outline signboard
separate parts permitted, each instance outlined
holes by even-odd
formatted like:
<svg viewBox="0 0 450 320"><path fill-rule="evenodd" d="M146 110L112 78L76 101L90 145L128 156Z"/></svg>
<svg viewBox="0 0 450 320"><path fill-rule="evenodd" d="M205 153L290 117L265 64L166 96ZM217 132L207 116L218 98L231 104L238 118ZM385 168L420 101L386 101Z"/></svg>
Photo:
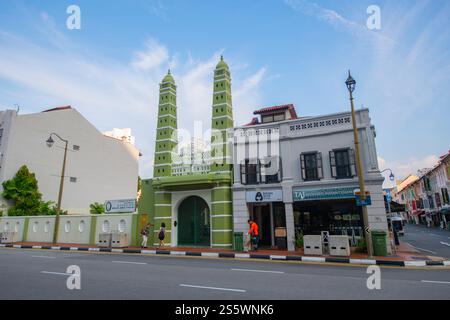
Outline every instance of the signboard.
<svg viewBox="0 0 450 320"><path fill-rule="evenodd" d="M282 202L283 200L282 190L266 190L264 191L247 191L246 194L246 202L249 203L273 202Z"/></svg>
<svg viewBox="0 0 450 320"><path fill-rule="evenodd" d="M136 210L136 200L134 199L123 199L121 200L109 200L105 202L105 213L109 214L110 213L126 213L135 212Z"/></svg>
<svg viewBox="0 0 450 320"><path fill-rule="evenodd" d="M352 199L355 197L354 192L357 187L343 187L339 188L335 188L313 189L297 189L293 191L293 197L294 201L306 201L319 200L342 199Z"/></svg>
<svg viewBox="0 0 450 320"><path fill-rule="evenodd" d="M355 195L356 205L359 206L368 206L372 204L371 199L370 192L366 191L365 193L366 195L364 201L361 198L361 196L360 189L356 189L354 193Z"/></svg>

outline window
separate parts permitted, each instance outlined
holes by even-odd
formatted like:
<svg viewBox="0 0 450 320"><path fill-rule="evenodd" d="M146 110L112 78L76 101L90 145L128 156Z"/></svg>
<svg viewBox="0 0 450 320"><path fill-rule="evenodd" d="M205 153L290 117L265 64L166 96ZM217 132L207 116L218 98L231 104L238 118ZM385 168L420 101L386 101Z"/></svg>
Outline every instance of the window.
<svg viewBox="0 0 450 320"><path fill-rule="evenodd" d="M448 190L447 188L442 188L441 191L442 191L442 195L443 203L446 204L450 204L450 200Z"/></svg>
<svg viewBox="0 0 450 320"><path fill-rule="evenodd" d="M355 156L353 149L341 149L337 150L330 151L330 159L331 173L333 178L340 179L351 178L356 176Z"/></svg>
<svg viewBox="0 0 450 320"><path fill-rule="evenodd" d="M275 122L280 121L284 121L285 119L285 115L284 113L280 113L278 114L274 114L266 115L262 116L262 122L265 123Z"/></svg>
<svg viewBox="0 0 450 320"><path fill-rule="evenodd" d="M323 179L322 155L321 153L317 152L312 152L308 153L304 153L300 155L302 179L305 181L317 181Z"/></svg>
<svg viewBox="0 0 450 320"><path fill-rule="evenodd" d="M250 185L264 183L268 184L273 183L277 183L281 181L281 159L278 157L268 157L262 160L252 159L246 159L245 164L241 164L240 168L241 172L241 183Z"/></svg>
<svg viewBox="0 0 450 320"><path fill-rule="evenodd" d="M73 150L75 151L79 151L80 150L80 146L76 145L73 145Z"/></svg>
<svg viewBox="0 0 450 320"><path fill-rule="evenodd" d="M241 164L241 183L244 184L258 184L260 180L260 176L259 167L257 162L256 159L251 160L247 159L246 159L244 164Z"/></svg>

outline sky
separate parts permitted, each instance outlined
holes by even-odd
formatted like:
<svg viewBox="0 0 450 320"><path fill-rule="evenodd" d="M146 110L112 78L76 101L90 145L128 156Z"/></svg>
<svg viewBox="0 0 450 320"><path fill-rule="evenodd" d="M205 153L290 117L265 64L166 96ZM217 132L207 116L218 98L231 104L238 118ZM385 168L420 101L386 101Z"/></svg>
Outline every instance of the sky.
<svg viewBox="0 0 450 320"><path fill-rule="evenodd" d="M158 99L158 85L170 67L178 87L178 127L191 131L200 124L204 133L210 128L213 71L222 53L231 70L235 125L248 124L255 109L267 106L294 103L300 116L312 116L349 110L348 93L344 83L349 68L357 82L355 97L356 107L368 107L377 133L377 150L381 169L391 168L398 180L425 167L430 167L449 150L450 84L450 1L446 0L314 0L114 0L39 0L1 0L0 5L0 109L16 109L19 105L21 114L37 112L54 107L72 105L102 132L117 128L130 128L143 155L140 160L140 177L151 178ZM80 29L68 29L66 23L71 14L66 11L70 5L77 5L81 10ZM368 29L367 20L372 18L371 4L380 7L380 29Z"/></svg>

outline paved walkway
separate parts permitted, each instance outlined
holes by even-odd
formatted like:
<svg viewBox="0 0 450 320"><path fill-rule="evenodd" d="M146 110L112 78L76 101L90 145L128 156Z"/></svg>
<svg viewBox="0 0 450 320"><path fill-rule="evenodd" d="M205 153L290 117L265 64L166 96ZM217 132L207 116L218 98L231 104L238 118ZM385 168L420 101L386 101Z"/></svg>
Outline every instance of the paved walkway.
<svg viewBox="0 0 450 320"><path fill-rule="evenodd" d="M395 261L421 261L425 260L430 261L441 261L445 260L444 258L426 254L415 249L412 245L402 242L396 249L396 253L386 257L373 257L372 259L378 260ZM168 247L164 248L150 247L145 250L155 250L175 252L209 253L226 254L245 254L249 252L237 252L232 250L195 247L178 247L174 248ZM53 246L51 247L83 248L87 249L92 248L100 248L96 246L71 243L60 243L56 244L35 242L20 242L13 245L27 246L31 247L35 246L44 247ZM292 251L280 250L274 250L262 249L260 250L250 252L251 254L258 255L282 256L291 257L305 257L303 250ZM360 260L369 259L368 254L352 253L350 257L344 257L348 259ZM130 246L130 247L125 248L129 250L141 250L141 247ZM314 256L317 257L330 258L330 256Z"/></svg>

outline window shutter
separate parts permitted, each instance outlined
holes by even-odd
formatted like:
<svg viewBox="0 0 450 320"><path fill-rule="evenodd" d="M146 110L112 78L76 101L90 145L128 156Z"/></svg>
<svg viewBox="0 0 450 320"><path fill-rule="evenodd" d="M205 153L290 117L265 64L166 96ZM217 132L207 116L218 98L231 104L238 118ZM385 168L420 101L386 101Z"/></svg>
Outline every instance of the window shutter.
<svg viewBox="0 0 450 320"><path fill-rule="evenodd" d="M355 177L357 175L356 168L355 154L353 149L349 149L348 151L349 157L350 171L351 177Z"/></svg>
<svg viewBox="0 0 450 320"><path fill-rule="evenodd" d="M306 177L305 163L305 159L304 154L302 154L300 155L301 171L301 177L304 181Z"/></svg>
<svg viewBox="0 0 450 320"><path fill-rule="evenodd" d="M334 151L330 151L329 154L330 160L331 176L335 178L337 177L336 162L335 157L335 153Z"/></svg>
<svg viewBox="0 0 450 320"><path fill-rule="evenodd" d="M318 178L319 180L323 179L323 167L322 158L322 154L321 152L317 152L316 156L317 166L317 172Z"/></svg>
<svg viewBox="0 0 450 320"><path fill-rule="evenodd" d="M246 178L246 164L242 164L240 165L241 177L241 183L245 185L247 183Z"/></svg>
<svg viewBox="0 0 450 320"><path fill-rule="evenodd" d="M260 160L258 159L256 163L256 176L257 184L260 184L262 180L261 173L261 167L262 165Z"/></svg>

